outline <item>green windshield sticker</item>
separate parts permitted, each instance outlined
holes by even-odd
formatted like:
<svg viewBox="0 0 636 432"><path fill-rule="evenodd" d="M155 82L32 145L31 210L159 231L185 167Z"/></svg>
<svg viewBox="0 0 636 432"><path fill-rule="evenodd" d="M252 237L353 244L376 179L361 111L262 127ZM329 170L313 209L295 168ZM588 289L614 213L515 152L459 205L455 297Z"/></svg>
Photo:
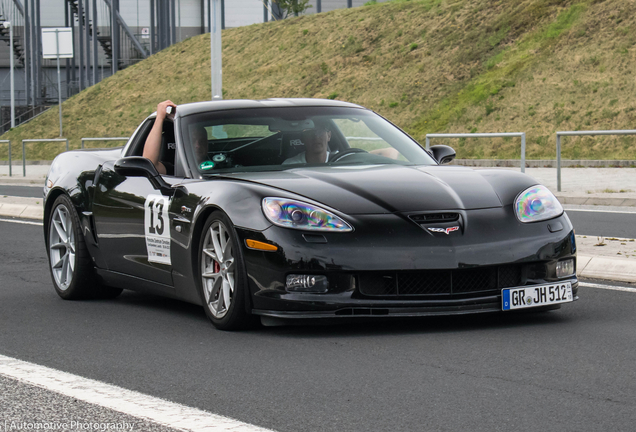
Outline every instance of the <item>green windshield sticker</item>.
<svg viewBox="0 0 636 432"><path fill-rule="evenodd" d="M208 170L214 168L215 165L214 162L210 161L205 161L200 164L200 170Z"/></svg>

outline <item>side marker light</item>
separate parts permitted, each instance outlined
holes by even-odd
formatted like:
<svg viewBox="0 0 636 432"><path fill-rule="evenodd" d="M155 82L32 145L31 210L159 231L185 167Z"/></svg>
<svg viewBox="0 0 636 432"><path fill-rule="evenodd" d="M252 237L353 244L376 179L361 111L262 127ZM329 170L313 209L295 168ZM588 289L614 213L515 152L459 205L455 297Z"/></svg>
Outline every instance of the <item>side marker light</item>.
<svg viewBox="0 0 636 432"><path fill-rule="evenodd" d="M245 242L247 247L250 249L265 251L277 251L278 247L274 245L271 244L258 241L249 239L246 239Z"/></svg>

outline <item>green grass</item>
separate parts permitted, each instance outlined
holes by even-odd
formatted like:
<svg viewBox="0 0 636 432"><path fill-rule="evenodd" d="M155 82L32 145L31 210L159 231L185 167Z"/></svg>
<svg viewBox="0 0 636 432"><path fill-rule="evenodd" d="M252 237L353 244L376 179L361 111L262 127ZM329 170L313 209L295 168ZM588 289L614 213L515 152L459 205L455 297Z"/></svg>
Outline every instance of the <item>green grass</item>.
<svg viewBox="0 0 636 432"><path fill-rule="evenodd" d="M632 129L636 119L636 58L636 5L631 2L584 0L525 0L494 2L490 0L397 0L361 7L226 30L223 34L224 97L228 99L280 97L319 97L351 101L374 109L423 142L427 132L527 132L527 158L555 158L554 134L557 130ZM202 35L177 44L69 99L63 104L64 132L74 149L79 147L81 137L126 136L165 98L180 103L210 99L209 35ZM636 159L635 137L571 137L563 142L563 157L589 159ZM458 158L511 158L519 156L519 140L466 139L447 143L457 148ZM21 158L19 139L28 138L56 138L59 132L57 107L42 116L1 136L14 141L13 159ZM29 159L51 159L59 150L59 144L32 144L28 151ZM0 159L6 159L6 146L0 145Z"/></svg>

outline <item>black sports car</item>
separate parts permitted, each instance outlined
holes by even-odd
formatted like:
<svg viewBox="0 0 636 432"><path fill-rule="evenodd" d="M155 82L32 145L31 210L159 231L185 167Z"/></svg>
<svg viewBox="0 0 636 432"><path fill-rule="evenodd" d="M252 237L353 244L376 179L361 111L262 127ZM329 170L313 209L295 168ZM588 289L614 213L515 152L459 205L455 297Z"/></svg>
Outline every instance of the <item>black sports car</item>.
<svg viewBox="0 0 636 432"><path fill-rule="evenodd" d="M456 157L453 148L435 145L428 151L391 123L364 107L338 101L306 99L214 101L179 105L174 118L163 122L161 162L169 173L161 176L152 162L140 156L157 114L145 119L122 149L65 152L54 160L45 185L44 233L55 290L65 299L117 296L124 289L147 291L202 305L213 324L220 329L242 328L259 315L264 322L280 319L429 315L505 311L528 308L550 309L577 299L576 250L573 227L555 196L529 176L513 171L440 166Z"/></svg>

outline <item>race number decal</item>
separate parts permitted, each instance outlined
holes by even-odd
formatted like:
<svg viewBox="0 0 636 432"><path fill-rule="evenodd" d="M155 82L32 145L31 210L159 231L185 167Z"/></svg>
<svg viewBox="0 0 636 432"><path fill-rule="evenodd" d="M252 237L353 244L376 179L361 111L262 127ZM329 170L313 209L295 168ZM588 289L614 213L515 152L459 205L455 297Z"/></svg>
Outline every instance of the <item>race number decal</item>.
<svg viewBox="0 0 636 432"><path fill-rule="evenodd" d="M145 219L144 223L145 235L148 257L148 261L171 265L169 220L168 211L170 201L169 197L160 195L150 195L146 198L145 205Z"/></svg>

